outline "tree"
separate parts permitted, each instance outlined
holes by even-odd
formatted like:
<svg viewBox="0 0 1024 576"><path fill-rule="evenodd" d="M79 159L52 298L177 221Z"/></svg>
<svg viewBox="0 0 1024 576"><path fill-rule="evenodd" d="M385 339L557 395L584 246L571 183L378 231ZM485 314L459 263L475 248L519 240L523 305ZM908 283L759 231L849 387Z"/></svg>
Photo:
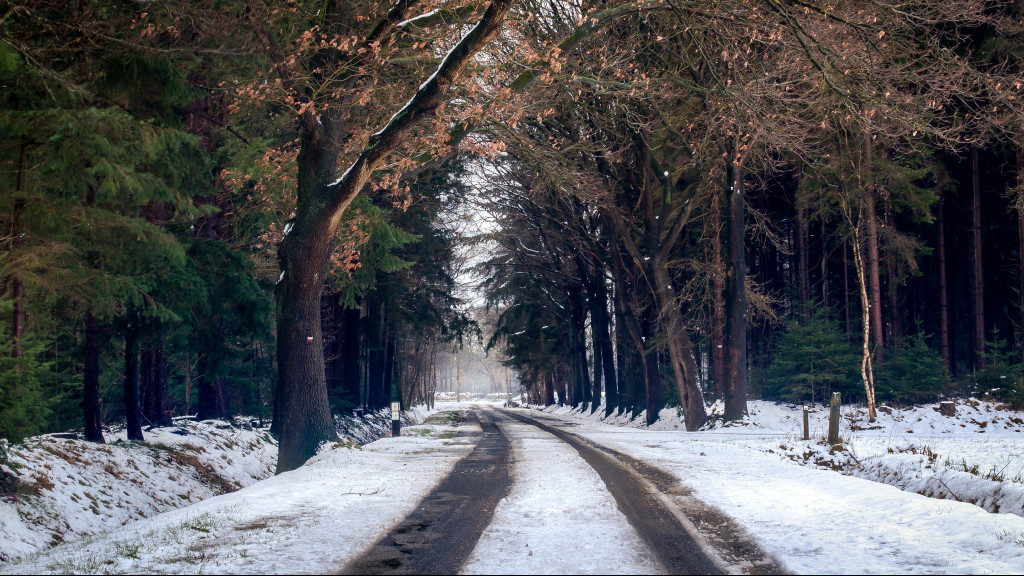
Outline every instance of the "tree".
<svg viewBox="0 0 1024 576"><path fill-rule="evenodd" d="M828 311L818 306L813 306L807 315L795 317L786 327L786 331L780 340L773 363L765 374L764 391L768 397L784 398L794 401L824 402L832 391L850 395L856 388L857 353L843 336L837 323L828 317Z"/></svg>
<svg viewBox="0 0 1024 576"><path fill-rule="evenodd" d="M340 177L337 172L342 158L342 143L348 135L343 103L311 102L304 88L298 84L290 63L262 22L263 15L250 4L254 29L298 109L300 137L296 215L278 249L283 276L277 287L278 371L277 416L281 418L278 474L298 467L315 453L321 443L336 438L326 390L320 322L320 297L338 223L348 206L418 123L435 112L472 57L496 35L511 5L511 0L494 0L471 32L458 41L434 72L382 129L372 134ZM409 14L410 2L401 0L358 43L361 50L341 55L336 49L317 51L312 62L318 80L340 88L353 81L351 76L375 54L374 47L384 41ZM347 17L342 5L330 3L320 17L326 31L337 33Z"/></svg>
<svg viewBox="0 0 1024 576"><path fill-rule="evenodd" d="M944 366L941 356L928 346L925 332L919 328L913 336L906 337L900 348L894 351L878 373L878 393L880 398L903 402L915 403L933 401L949 389L951 379L948 369Z"/></svg>

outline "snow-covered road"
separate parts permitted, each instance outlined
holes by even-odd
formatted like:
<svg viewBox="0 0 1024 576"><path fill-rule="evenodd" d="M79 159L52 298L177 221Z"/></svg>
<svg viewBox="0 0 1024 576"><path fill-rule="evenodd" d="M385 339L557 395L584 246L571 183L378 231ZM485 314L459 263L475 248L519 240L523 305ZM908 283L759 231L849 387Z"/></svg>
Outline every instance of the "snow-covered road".
<svg viewBox="0 0 1024 576"><path fill-rule="evenodd" d="M683 510L694 504L694 497L716 508L742 526L780 565L796 573L969 573L1024 574L1024 517L991 513L969 504L925 497L875 482L801 466L765 449L781 440L771 435L639 429L582 421L571 428L572 433L667 471L682 480L677 502ZM437 422L407 429L401 438L385 438L359 449L340 447L325 452L302 468L191 507L137 522L93 539L67 544L8 568L7 572L229 573L337 572L400 521L471 450L480 429ZM572 448L536 427L512 422L503 426L514 447L514 483L462 570L468 573L652 573L660 568L608 494L600 478ZM566 417L523 410L524 414L564 423ZM469 404L438 405L441 410L468 410ZM745 571L757 568L733 562L729 571ZM696 522L699 528L713 534L715 527Z"/></svg>
<svg viewBox="0 0 1024 576"><path fill-rule="evenodd" d="M563 574L574 573L597 574L660 574L662 569L620 510L599 476L569 445L535 426L508 420L502 423L502 429L512 440L515 480L512 491L500 504L489 527L485 530L462 572L466 574Z"/></svg>

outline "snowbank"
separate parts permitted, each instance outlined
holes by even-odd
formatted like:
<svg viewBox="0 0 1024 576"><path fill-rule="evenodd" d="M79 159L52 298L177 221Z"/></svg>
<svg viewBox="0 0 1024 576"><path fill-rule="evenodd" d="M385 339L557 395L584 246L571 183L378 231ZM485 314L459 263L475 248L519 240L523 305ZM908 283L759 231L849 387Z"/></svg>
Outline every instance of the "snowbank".
<svg viewBox="0 0 1024 576"><path fill-rule="evenodd" d="M0 567L0 573L190 574L195 573L336 573L351 559L370 547L383 532L409 514L426 494L473 448L480 433L479 426L439 419L438 423L411 427L399 438L386 437L361 447L344 441L329 445L302 467L194 505L114 528L104 534L69 542ZM423 409L407 414L411 419L423 416Z"/></svg>
<svg viewBox="0 0 1024 576"><path fill-rule="evenodd" d="M232 422L217 420L197 422L188 418L175 418L173 427L145 431L145 442L128 441L124 429L105 432L107 444L99 445L80 440L76 434L48 434L27 439L24 444L7 446L5 459L0 452L0 476L17 476L19 487L16 493L0 497L0 562L5 562L64 542L102 533L123 525L244 488L273 475L277 458L277 443L267 428L248 418L238 417ZM336 418L336 423L342 444L364 445L391 433L391 410L383 410L357 417ZM403 413L403 422L408 425L422 422L430 413L424 407L416 407Z"/></svg>
<svg viewBox="0 0 1024 576"><path fill-rule="evenodd" d="M627 417L621 426L600 422L603 416L560 408L543 408L572 423L571 432L644 461L680 478L682 491L730 516L758 541L765 551L795 573L822 574L1024 574L1024 516L1010 513L1019 484L1020 467L1024 467L1024 445L1018 413L997 404L969 401L957 406L956 418L940 416L935 405L884 411L869 425L861 407L843 407L843 449L832 450L821 442L827 430L827 409L818 405L810 416L811 439L803 441L801 406L751 401L749 416L742 423L719 424L698 433L686 432L674 410L664 411L657 431ZM965 501L913 493L916 478L941 478L963 499L977 493L979 505L999 501L999 514ZM714 534L713 524L695 523L699 532ZM886 471L867 480L866 470ZM997 480L983 477L994 469Z"/></svg>
<svg viewBox="0 0 1024 576"><path fill-rule="evenodd" d="M841 427L842 449L827 446L828 407L823 405L811 406L809 416L810 441L802 441L802 405L754 401L749 403L749 414L740 422L725 422L713 416L722 412L720 404L711 407L712 420L701 435L735 435L771 454L777 454L800 464L834 471L894 486L907 491L931 497L972 503L990 512L1024 515L1024 413L1011 410L1006 404L968 399L957 404L954 418L940 415L938 403L901 409L881 406L875 423L868 423L864 405L843 406ZM534 407L537 410L578 421L599 422L632 428L664 431L685 430L683 418L678 409L666 408L659 413L659 421L647 428L643 411L635 418L629 413L604 416L603 406L594 412L566 406Z"/></svg>

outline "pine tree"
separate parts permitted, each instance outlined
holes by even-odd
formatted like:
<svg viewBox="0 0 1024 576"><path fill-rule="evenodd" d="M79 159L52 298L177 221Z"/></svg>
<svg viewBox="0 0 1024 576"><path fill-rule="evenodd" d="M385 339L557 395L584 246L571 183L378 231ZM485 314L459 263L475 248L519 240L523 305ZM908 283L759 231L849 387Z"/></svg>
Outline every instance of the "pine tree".
<svg viewBox="0 0 1024 576"><path fill-rule="evenodd" d="M61 399L48 397L44 391L43 382L52 378L52 363L40 360L47 346L47 342L36 340L31 331L20 342L22 354L15 357L6 352L13 347L13 340L7 326L0 324L0 358L0 438L17 442L28 436L42 432L45 428L54 403ZM4 299L0 303L8 313L14 304L8 299Z"/></svg>
<svg viewBox="0 0 1024 576"><path fill-rule="evenodd" d="M950 375L943 362L940 354L928 346L925 335L918 324L918 331L913 335L905 338L900 346L894 349L885 363L879 370L877 376L877 385L879 398L900 402L913 403L936 400L939 395L948 391L951 381Z"/></svg>
<svg viewBox="0 0 1024 576"><path fill-rule="evenodd" d="M786 324L786 333L779 339L776 352L766 373L763 390L767 397L784 398L797 402L801 401L824 402L831 392L841 392L846 398L857 392L859 356L844 336L838 322L830 319L828 310L814 305L806 316L796 316Z"/></svg>

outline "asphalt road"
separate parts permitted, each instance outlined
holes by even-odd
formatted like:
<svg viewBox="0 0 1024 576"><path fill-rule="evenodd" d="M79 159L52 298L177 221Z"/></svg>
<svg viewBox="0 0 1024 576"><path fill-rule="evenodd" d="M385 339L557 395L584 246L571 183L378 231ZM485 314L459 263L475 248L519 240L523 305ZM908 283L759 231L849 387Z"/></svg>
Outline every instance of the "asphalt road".
<svg viewBox="0 0 1024 576"><path fill-rule="evenodd" d="M498 502L508 493L512 483L510 442L500 426L513 420L536 426L570 445L600 476L622 512L667 572L673 574L722 574L721 570L696 541L692 524L666 494L665 488L678 483L675 479L650 466L602 446L594 444L553 425L512 410L473 410L467 416L480 422L483 433L477 445L417 508L367 552L344 569L344 574L456 574L472 552L484 529L489 525Z"/></svg>

